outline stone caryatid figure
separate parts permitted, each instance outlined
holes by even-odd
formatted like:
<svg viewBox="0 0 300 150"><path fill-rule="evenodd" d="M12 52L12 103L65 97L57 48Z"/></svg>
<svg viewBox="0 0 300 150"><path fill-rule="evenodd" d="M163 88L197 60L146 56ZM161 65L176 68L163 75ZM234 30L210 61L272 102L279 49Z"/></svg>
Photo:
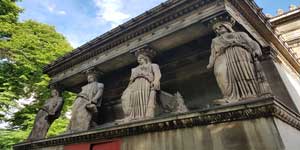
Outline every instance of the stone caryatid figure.
<svg viewBox="0 0 300 150"><path fill-rule="evenodd" d="M160 85L161 73L158 65L151 62L151 58L155 55L155 51L147 46L142 48L138 49L135 53L139 65L131 70L131 75L128 87L126 89L123 93L122 98L121 96L122 102L122 106L124 111L125 117L124 121L139 120L154 117L157 93L160 89Z"/></svg>
<svg viewBox="0 0 300 150"><path fill-rule="evenodd" d="M257 42L253 40L244 32L235 32L232 27L232 23L228 21L219 21L213 25L213 29L216 33L217 37L213 39L211 47L211 53L209 61L207 68L214 68L214 73L219 87L223 95L223 99L218 100L214 101L218 104L221 104L238 101L244 99L256 97L268 92L268 88L265 81L258 59L262 54L260 47Z"/></svg>
<svg viewBox="0 0 300 150"><path fill-rule="evenodd" d="M98 111L97 108L101 104L103 91L104 87L104 84L97 82L96 73L97 72L92 71L88 71L87 74L88 85L83 86L81 92L78 94L76 99L72 107L72 115L68 128L68 133L71 133L88 130L92 122L92 115Z"/></svg>
<svg viewBox="0 0 300 150"><path fill-rule="evenodd" d="M63 102L64 102L62 97L60 97L60 94L58 90L53 88L52 90L51 88L51 98L47 100L43 107L39 110L36 116L35 120L34 125L30 134L28 138L29 141L34 140L42 139L45 138L46 134L47 134L48 130L53 122L59 117L63 106Z"/></svg>

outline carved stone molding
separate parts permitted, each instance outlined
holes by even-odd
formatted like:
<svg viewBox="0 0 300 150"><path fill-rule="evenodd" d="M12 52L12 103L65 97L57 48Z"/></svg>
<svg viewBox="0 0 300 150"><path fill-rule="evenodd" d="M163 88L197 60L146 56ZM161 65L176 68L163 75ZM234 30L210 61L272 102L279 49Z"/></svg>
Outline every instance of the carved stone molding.
<svg viewBox="0 0 300 150"><path fill-rule="evenodd" d="M75 134L63 135L33 142L27 142L21 143L14 145L14 149L17 150L33 149L37 148L61 145L65 145L75 143L95 141L111 139L140 134L145 133L154 132L199 126L203 126L213 124L236 121L247 120L262 118L277 118L299 130L300 130L300 116L296 113L292 111L284 105L279 102L273 97L267 98L262 98L246 101L242 101L235 104L230 104L225 106L221 106L205 110L196 111L179 115L173 115L168 117L160 118L120 125L99 129L89 131Z"/></svg>
<svg viewBox="0 0 300 150"><path fill-rule="evenodd" d="M150 32L158 27L163 25L208 4L217 1L215 0L169 0L154 8L136 17L114 29L100 36L67 54L59 58L52 63L44 67L44 72L52 76L75 65L99 54L109 50L130 40L145 33ZM152 20L151 22L148 20Z"/></svg>
<svg viewBox="0 0 300 150"><path fill-rule="evenodd" d="M277 48L273 50L275 50L282 54L283 56L299 74L300 70L300 65L295 56L291 53L290 48L288 48L275 32L272 27L272 26L268 20L268 19L263 13L253 0L242 0L244 1L236 0L231 0L227 1L229 2L238 10L242 10L238 12L246 18L249 22L261 35L264 39L270 43L271 43Z"/></svg>

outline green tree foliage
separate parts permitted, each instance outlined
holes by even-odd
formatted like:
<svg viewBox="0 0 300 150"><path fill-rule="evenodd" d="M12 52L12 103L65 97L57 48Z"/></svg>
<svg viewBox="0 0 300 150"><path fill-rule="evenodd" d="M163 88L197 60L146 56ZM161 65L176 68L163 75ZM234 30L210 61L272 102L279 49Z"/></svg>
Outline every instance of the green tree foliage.
<svg viewBox="0 0 300 150"><path fill-rule="evenodd" d="M35 115L50 95L48 88L50 78L46 75L42 73L42 67L71 50L72 48L65 38L61 34L57 33L54 27L31 20L29 20L22 22L18 22L18 16L23 10L16 5L15 0L0 0L0 123L5 121L10 123L10 129L4 129L0 130L0 149L10 149L11 145L27 138L28 134L32 127L34 121ZM64 131L68 122L64 114L68 109L72 103L69 99L73 95L69 93L64 93L65 100L66 100L62 116L54 123L49 132L49 135L56 135ZM21 99L27 99L31 97L36 101L22 107L17 103ZM6 116L10 113L11 117ZM12 110L17 110L17 112L13 112Z"/></svg>
<svg viewBox="0 0 300 150"><path fill-rule="evenodd" d="M11 0L1 0L0 5L0 21L3 22L12 23L16 23L18 19L19 14L22 10L21 8L16 5L15 1Z"/></svg>
<svg viewBox="0 0 300 150"><path fill-rule="evenodd" d="M29 131L22 131L22 130L20 131L4 129L0 129L0 149L3 150L7 150L12 149L12 145L19 141L22 141L24 138L25 137L29 134Z"/></svg>

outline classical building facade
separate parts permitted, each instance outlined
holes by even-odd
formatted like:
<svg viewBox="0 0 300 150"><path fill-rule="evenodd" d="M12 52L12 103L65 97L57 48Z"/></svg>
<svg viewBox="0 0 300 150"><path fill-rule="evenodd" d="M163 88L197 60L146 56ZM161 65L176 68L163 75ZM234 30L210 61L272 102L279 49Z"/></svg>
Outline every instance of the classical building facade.
<svg viewBox="0 0 300 150"><path fill-rule="evenodd" d="M280 37L283 41L285 41L288 46L290 47L290 50L299 60L300 56L300 7L298 7L294 5L290 5L289 10L290 11L284 12L284 11L280 9L277 11L277 15L273 17L274 16L269 16L270 18L269 20L273 27L275 31Z"/></svg>
<svg viewBox="0 0 300 150"><path fill-rule="evenodd" d="M291 150L299 148L300 130L300 105L299 84L300 63L290 47L274 29L275 21L270 21L262 12L253 0L168 0L87 43L81 46L50 64L44 67L44 72L51 77L51 85L67 91L78 93L74 107L71 121L85 126L71 125L70 132L55 137L20 143L14 145L14 150L29 149L54 150L157 150L230 150L234 149L281 150ZM87 73L93 71L92 77Z"/></svg>

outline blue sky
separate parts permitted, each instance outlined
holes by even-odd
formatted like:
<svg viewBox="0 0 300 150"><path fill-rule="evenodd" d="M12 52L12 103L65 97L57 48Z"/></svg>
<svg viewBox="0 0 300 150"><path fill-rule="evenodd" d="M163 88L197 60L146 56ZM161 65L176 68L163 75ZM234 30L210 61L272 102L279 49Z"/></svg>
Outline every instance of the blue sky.
<svg viewBox="0 0 300 150"><path fill-rule="evenodd" d="M17 4L26 10L23 13L20 17L21 20L33 19L43 23L49 24L55 26L57 31L63 34L68 40L74 48L75 48L115 27L124 22L165 1L166 0L24 0ZM260 7L262 7L264 12L275 15L278 8L281 8L287 11L290 4L294 4L300 7L300 0L255 0Z"/></svg>

